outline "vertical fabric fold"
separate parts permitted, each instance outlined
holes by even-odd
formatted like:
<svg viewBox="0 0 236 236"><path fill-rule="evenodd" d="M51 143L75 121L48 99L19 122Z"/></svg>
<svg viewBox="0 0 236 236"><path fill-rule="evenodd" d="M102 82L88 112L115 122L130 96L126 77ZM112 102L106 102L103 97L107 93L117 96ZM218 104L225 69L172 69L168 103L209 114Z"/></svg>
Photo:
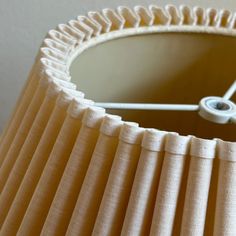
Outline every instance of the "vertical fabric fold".
<svg viewBox="0 0 236 236"><path fill-rule="evenodd" d="M183 180L184 169L186 160L189 156L190 136L181 136L174 133L169 133L166 140L164 161L163 162L160 180L156 199L152 222L150 233L150 235L171 235L174 227L174 221L176 216L176 212L177 208L178 198L180 194L180 190L181 184Z"/></svg>
<svg viewBox="0 0 236 236"><path fill-rule="evenodd" d="M181 235L191 235L193 236L204 235L204 230L205 222L208 200L208 196L210 187L212 170L213 164L213 159L215 158L216 142L217 141L201 139L193 137L191 141L191 146L190 155L191 157L188 178L186 194L184 204L184 208L182 221L181 228Z"/></svg>
<svg viewBox="0 0 236 236"><path fill-rule="evenodd" d="M0 223L1 227L17 191L27 169L29 163L45 128L53 110L58 96L59 88L56 84L51 84L47 91L47 95L46 96L31 128L24 143L14 164L11 170L1 193L0 200L0 206L2 210L0 217Z"/></svg>
<svg viewBox="0 0 236 236"><path fill-rule="evenodd" d="M118 138L120 130L122 123L121 118L117 116L110 116L105 116L100 129L100 134L95 148L82 186L75 206L73 212L67 231L67 235L91 235L98 211L102 198L107 181L118 144ZM63 233L62 229L57 231ZM53 222L56 219L52 218Z"/></svg>
<svg viewBox="0 0 236 236"><path fill-rule="evenodd" d="M58 97L50 118L43 134L37 147L24 177L14 200L11 207L4 224L2 227L1 232L6 235L10 235L15 234L17 230L25 212L37 183L40 175L42 172L49 155L60 131L60 129L62 133L62 128L67 122L66 117L67 109L72 99L68 94L63 91L61 91ZM74 130L76 130L76 126L74 126ZM23 167L20 168L23 170Z"/></svg>
<svg viewBox="0 0 236 236"><path fill-rule="evenodd" d="M89 164L88 156L82 154L81 156L79 155L79 151L84 151L84 154L92 152L93 148L89 145L96 143L99 127L102 119L104 115L104 109L94 108L88 108L83 118L82 125L78 137L81 136L81 141L79 146L76 140L76 142L73 150L71 156L67 155L60 155L61 151L58 147L53 149L47 162L33 195L31 200L18 231L18 235L23 235L38 234L40 233L57 189L63 174L68 172L64 170L67 164L69 157L79 160L78 156L82 158L82 165L80 173L76 167L77 166L73 166L78 174L86 171L85 164ZM76 187L77 181L74 186ZM68 173L70 174L73 172Z"/></svg>
<svg viewBox="0 0 236 236"><path fill-rule="evenodd" d="M16 159L18 155L32 125L36 116L39 111L44 100L46 95L47 88L49 88L49 84L45 84L43 80L41 80L42 82L38 87L33 97L28 99L31 101L29 106L24 115L19 127L14 127L14 130L11 132L17 132L13 139L2 164L0 170L0 192L1 192L3 188L11 170L14 165Z"/></svg>
<svg viewBox="0 0 236 236"><path fill-rule="evenodd" d="M69 236L86 235L120 235L124 236L147 235L165 235L197 236L204 235L225 236L236 235L236 142L228 142L217 139L209 140L152 129L140 128L137 123L121 121L121 117L109 114L102 108L97 107L93 101L84 99L84 94L76 89L77 85L71 82L70 68L75 58L89 48L107 41L134 35L183 31L218 33L222 35L236 35L236 14L226 10L206 9L197 7L191 8L183 5L179 7L168 5L164 8L152 5L147 8L139 5L133 9L121 6L115 10L105 9L100 12L90 12L85 16L79 16L65 24L59 24L56 30L51 30L43 42L27 81L17 102L9 122L0 138L0 235L7 236L17 235L21 236L36 235L65 235Z"/></svg>
<svg viewBox="0 0 236 236"><path fill-rule="evenodd" d="M119 138L120 139L107 183L100 207L98 213L92 235L120 235L127 205L128 205L129 198L139 158L141 149L141 143L144 129L138 127L136 123L124 123L121 129L121 132Z"/></svg>
<svg viewBox="0 0 236 236"><path fill-rule="evenodd" d="M17 103L15 109L9 122L3 134L2 135L2 140L0 144L0 168L2 164L9 149L21 123L24 116L29 106L32 101L32 99L35 95L38 88L38 84L40 80L39 77L38 73L39 67L39 63L36 62L33 67L28 79L23 90L22 91Z"/></svg>
<svg viewBox="0 0 236 236"><path fill-rule="evenodd" d="M140 157L134 180L128 206L126 213L121 235L149 235L149 232L151 224L153 211L156 197L163 159L165 138L167 133L163 131L159 131L154 129L148 129L144 132L144 136L142 142L142 148Z"/></svg>
<svg viewBox="0 0 236 236"><path fill-rule="evenodd" d="M96 144L99 133L99 129L104 116L104 110L102 109L88 108L83 118L83 124L77 138L59 185L56 192L48 214L43 227L41 234L44 235L52 234L54 233L58 235L64 235L67 228L77 200L79 191L81 186L89 164L94 148ZM78 112L78 116L82 116L81 112L74 110L74 113Z"/></svg>
<svg viewBox="0 0 236 236"><path fill-rule="evenodd" d="M220 161L217 194L216 208L214 226L214 236L218 236L222 235L227 236L232 235L236 235L236 143L227 142L220 140L218 142L218 149L219 147L218 153Z"/></svg>

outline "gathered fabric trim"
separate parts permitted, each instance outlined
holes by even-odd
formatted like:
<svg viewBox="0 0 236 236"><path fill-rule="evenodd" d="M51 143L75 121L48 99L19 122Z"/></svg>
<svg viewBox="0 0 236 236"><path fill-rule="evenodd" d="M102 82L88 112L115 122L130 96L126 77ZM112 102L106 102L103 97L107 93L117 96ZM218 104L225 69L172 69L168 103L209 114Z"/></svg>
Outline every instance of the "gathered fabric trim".
<svg viewBox="0 0 236 236"><path fill-rule="evenodd" d="M204 33L233 36L236 36L236 14L228 10L219 10L212 8L205 9L197 6L193 7L182 5L178 7L172 5L168 5L161 7L155 5L151 5L147 7L141 6L136 6L132 8L120 6L113 10L107 8L100 11L91 11L85 16L79 16L75 19L71 20L66 24L61 24L54 30L50 30L47 35L42 44L36 59L35 67L40 68L40 78L37 77L39 83L48 87L60 86L58 92L65 91L76 100L81 99L84 95L71 80L70 67L73 61L84 51L89 48L106 41L133 35L170 32L187 32ZM124 130L129 126L136 130L137 133L145 133L142 144L145 146L145 139L149 138L159 131L158 143L147 146L147 149L153 150L157 149L161 151L161 147L167 147L165 151L175 152L174 148L183 154L189 153L188 145L191 146L190 154L203 158L213 158L217 156L221 159L232 161L236 161L235 148L236 142L227 142L218 139L212 140L201 139L193 136L182 136L176 133L156 130L145 129L139 126L126 124L130 122L123 122ZM160 137L168 137L165 145L160 145ZM87 104L89 107L94 106L94 102L90 100ZM140 137L138 141L133 137L134 140L128 140L128 142L140 142ZM182 144L175 143L175 139ZM110 116L106 112L104 116ZM167 149L170 145L171 150ZM31 76L33 80L35 76ZM172 144L168 145L169 141ZM80 104L84 102L79 101Z"/></svg>

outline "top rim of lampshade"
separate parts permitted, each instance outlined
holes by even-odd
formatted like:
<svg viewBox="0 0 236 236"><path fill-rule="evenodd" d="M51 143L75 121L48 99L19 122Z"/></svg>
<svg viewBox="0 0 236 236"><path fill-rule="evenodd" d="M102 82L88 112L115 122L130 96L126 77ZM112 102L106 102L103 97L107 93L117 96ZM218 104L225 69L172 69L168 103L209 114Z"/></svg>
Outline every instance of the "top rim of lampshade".
<svg viewBox="0 0 236 236"><path fill-rule="evenodd" d="M76 90L76 85L71 82L70 67L72 63L84 50L88 48L106 41L131 35L147 34L165 32L188 32L203 33L232 36L236 36L236 13L224 9L218 10L214 8L202 8L197 6L193 7L182 5L178 7L172 5L168 5L161 7L154 5L149 5L148 7L140 6L136 6L133 8L122 6L117 7L115 10L106 8L100 12L96 11L91 11L85 16L78 16L77 19L71 20L65 24L59 24L56 30L50 30L43 42L35 62L40 69L40 81L42 84L55 83L63 89L70 87L70 90ZM236 148L236 142L224 142L230 145ZM217 139L220 144L221 140L217 138L209 141L215 142ZM76 93L71 94L77 99ZM204 141L208 139L195 138ZM180 136L177 132L176 135Z"/></svg>

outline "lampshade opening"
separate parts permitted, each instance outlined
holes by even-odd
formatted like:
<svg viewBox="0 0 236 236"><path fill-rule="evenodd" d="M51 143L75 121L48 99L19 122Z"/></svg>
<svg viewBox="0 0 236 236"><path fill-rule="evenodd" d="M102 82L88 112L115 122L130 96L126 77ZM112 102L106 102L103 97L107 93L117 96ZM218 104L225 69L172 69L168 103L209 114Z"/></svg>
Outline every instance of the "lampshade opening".
<svg viewBox="0 0 236 236"><path fill-rule="evenodd" d="M236 52L236 41L234 37L213 34L201 33L179 33L172 32L168 33L161 33L137 35L115 39L98 44L86 50L73 61L70 71L72 77L72 81L78 84L78 88L85 92L87 98L90 98L97 102L119 102L150 103L193 104L198 104L201 98L208 96L222 96L236 78L236 72L234 60ZM138 122L142 127L153 127L159 129L177 132L184 135L190 134L205 138L213 138L218 137L228 141L235 140L236 126L232 124L222 125L212 123L201 118L196 112L166 111L108 110L109 113L121 115L125 121L126 120Z"/></svg>

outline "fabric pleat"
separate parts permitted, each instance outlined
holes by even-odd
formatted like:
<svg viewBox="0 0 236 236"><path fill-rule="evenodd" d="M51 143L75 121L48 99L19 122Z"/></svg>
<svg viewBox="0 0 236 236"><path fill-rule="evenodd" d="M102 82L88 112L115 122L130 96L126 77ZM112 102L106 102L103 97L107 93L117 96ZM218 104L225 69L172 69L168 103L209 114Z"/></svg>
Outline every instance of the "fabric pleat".
<svg viewBox="0 0 236 236"><path fill-rule="evenodd" d="M189 151L190 137L180 136L174 134L170 134L167 138L165 149L165 155L162 168L159 186L158 188L151 228L150 235L170 235L174 227L174 222L176 210L177 203L180 191L181 183L183 181L184 165L185 167L186 158L189 158L188 151Z"/></svg>
<svg viewBox="0 0 236 236"><path fill-rule="evenodd" d="M55 148L50 155L46 165L43 171L37 186L32 197L18 232L23 235L36 234L40 232L49 209L48 209L52 201L58 185L69 157L68 155L60 156L60 150ZM88 166L89 162L89 157L94 149L87 145L95 145L98 133L99 120L101 123L101 116L104 115L104 110L102 109L97 112L91 109L89 109L85 115L82 126L77 139L75 147L72 152L70 157L70 161L74 160L76 157L76 162L80 161L80 165ZM80 175L87 169L82 167L80 172L76 170ZM68 166L75 168L75 165L71 166L69 162ZM72 174L72 172L68 173L66 169L64 173ZM81 156L82 161L77 157ZM85 142L87 138L90 142ZM79 182L76 182L76 185L79 185ZM92 127L95 126L95 129ZM82 152L82 155L79 153Z"/></svg>
<svg viewBox="0 0 236 236"><path fill-rule="evenodd" d="M53 90L49 90L50 92L43 102L38 114L37 115L34 123L31 128L27 137L23 145L16 161L12 169L1 194L0 206L4 206L4 210L1 215L1 218L6 216L5 211L7 212L17 191L23 177L35 150L43 132L46 126L50 116L53 111L56 101L58 94ZM1 219L1 226L2 224L2 218Z"/></svg>
<svg viewBox="0 0 236 236"><path fill-rule="evenodd" d="M38 71L37 69L37 65L35 64L30 74L29 79L25 85L25 87L22 91L17 103L15 107L15 109L9 122L2 135L2 140L3 140L0 144L0 168L2 164L9 149L13 139L21 123L22 118L23 118L28 107L31 102L32 98L34 96L37 85L36 79L33 78L37 76Z"/></svg>
<svg viewBox="0 0 236 236"><path fill-rule="evenodd" d="M12 142L0 169L0 173L2 177L0 180L0 192L1 192L7 179L10 172L14 164L16 157L19 153L22 145L23 145L28 133L39 109L43 101L45 96L46 90L44 86L39 86L33 97L33 99L28 99L32 101L31 102L18 129L15 127L13 132L14 132L18 131Z"/></svg>
<svg viewBox="0 0 236 236"><path fill-rule="evenodd" d="M219 155L220 161L218 185L217 193L217 197L215 217L214 231L214 235L234 235L236 231L236 172L236 143L224 142L220 140L219 143Z"/></svg>
<svg viewBox="0 0 236 236"><path fill-rule="evenodd" d="M152 129L145 131L142 143L142 149L139 160L131 193L129 203L127 208L124 222L121 235L148 235L150 229L155 201L156 196L157 192L163 159L163 148L165 140L166 132L158 131Z"/></svg>
<svg viewBox="0 0 236 236"><path fill-rule="evenodd" d="M5 235L9 235L13 234L17 230L25 212L28 204L41 174L52 149L54 145L54 142L58 142L57 137L63 136L63 138L68 136L72 137L76 135L78 130L78 126L77 122L68 114L66 118L66 112L68 107L71 102L71 98L67 93L61 92L58 97L53 111L43 134L42 138L37 147L27 170L14 200L12 204L12 208L7 217L10 220L6 220L4 226L2 227L2 231L5 232ZM9 194L8 203L10 200L10 196L14 196ZM74 141L69 139L71 143ZM50 136L50 141L47 140ZM64 149L61 149L62 154ZM75 106L73 103L71 106ZM63 142L63 139L59 141ZM7 226L11 225L11 227Z"/></svg>
<svg viewBox="0 0 236 236"><path fill-rule="evenodd" d="M73 213L71 224L72 225L76 224L77 232L77 234L91 234L97 213L107 180L118 142L118 135L122 123L120 117L112 116L106 116L101 124L100 133L89 166L78 196L77 201L73 208L66 201L64 207L61 203L61 199L62 197L66 199L62 194L65 196L65 189L61 194L58 190L55 196L48 215L42 230L42 235L54 234L57 235L64 235L67 229L67 224L69 223L72 213ZM68 211L68 215L63 213Z"/></svg>
<svg viewBox="0 0 236 236"><path fill-rule="evenodd" d="M92 235L119 235L122 228L123 221L125 216L125 210L128 204L129 197L134 178L135 173L137 166L140 154L141 146L141 141L143 133L143 129L140 128L134 124L127 123L122 127L120 135L120 139L109 176L102 200L101 204L99 208L98 215L94 227ZM73 232L73 225L71 229L69 224L68 231L68 236Z"/></svg>
<svg viewBox="0 0 236 236"><path fill-rule="evenodd" d="M207 202L210 185L212 169L213 165L213 159L215 155L215 151L216 141L208 140L200 140L196 138L192 138L190 154L191 156L188 178L186 193L184 204L183 216L182 220L181 229L181 235L204 235L205 217L206 219Z"/></svg>
<svg viewBox="0 0 236 236"><path fill-rule="evenodd" d="M199 236L203 235L226 236L236 235L236 143L224 141L216 138L211 140L156 129L139 127L138 123L125 121L119 116L110 114L93 101L85 98L83 94L71 80L69 69L74 59L88 47L109 40L135 34L162 32L190 31L235 35L236 17L226 10L218 11L214 9L190 8L186 6L177 7L170 5L164 8L152 5L147 8L139 5L133 9L126 7L119 7L115 10L105 9L100 12L89 12L87 16L80 16L66 24L60 24L56 30L49 31L36 57L35 62L9 121L0 139L0 236L58 235L107 236L114 235L131 236L164 235Z"/></svg>

